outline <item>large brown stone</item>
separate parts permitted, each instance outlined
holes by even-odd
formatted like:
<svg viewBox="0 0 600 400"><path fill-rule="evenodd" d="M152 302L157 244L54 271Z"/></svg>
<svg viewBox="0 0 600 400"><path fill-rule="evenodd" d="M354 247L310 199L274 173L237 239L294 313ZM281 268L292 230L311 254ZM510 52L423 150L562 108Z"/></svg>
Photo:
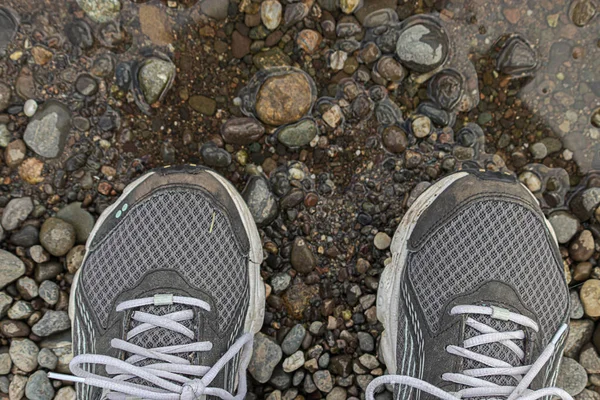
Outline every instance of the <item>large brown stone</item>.
<svg viewBox="0 0 600 400"><path fill-rule="evenodd" d="M286 74L277 76L273 76L267 79L258 92L256 104L256 112L259 119L265 123L271 125L278 126L297 121L303 117L311 108L313 102L312 87L306 76L298 72L291 72Z"/></svg>

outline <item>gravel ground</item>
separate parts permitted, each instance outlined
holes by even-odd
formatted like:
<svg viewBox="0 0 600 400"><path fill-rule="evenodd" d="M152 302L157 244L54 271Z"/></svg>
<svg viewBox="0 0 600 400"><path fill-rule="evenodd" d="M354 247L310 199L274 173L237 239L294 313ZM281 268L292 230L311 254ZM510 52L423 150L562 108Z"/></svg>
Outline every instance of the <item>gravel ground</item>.
<svg viewBox="0 0 600 400"><path fill-rule="evenodd" d="M376 350L382 328L376 318L375 303L379 277L390 256L390 239L407 208L434 180L467 166L513 172L537 195L557 234L571 291L571 328L558 385L579 399L600 399L600 331L595 322L600 316L600 269L597 265L600 234L600 148L600 76L597 3L592 0L523 2L515 0L463 1L241 0L174 1L80 0L74 1L6 0L0 10L0 398L42 400L75 398L73 387L47 379L47 371L67 373L72 350L67 309L70 286L85 253L84 244L96 220L131 181L157 165L200 162L221 172L241 191L259 225L265 256L261 271L267 287L267 310L262 332L256 336L248 398L345 400L364 398L364 389L373 378L386 372Z"/></svg>

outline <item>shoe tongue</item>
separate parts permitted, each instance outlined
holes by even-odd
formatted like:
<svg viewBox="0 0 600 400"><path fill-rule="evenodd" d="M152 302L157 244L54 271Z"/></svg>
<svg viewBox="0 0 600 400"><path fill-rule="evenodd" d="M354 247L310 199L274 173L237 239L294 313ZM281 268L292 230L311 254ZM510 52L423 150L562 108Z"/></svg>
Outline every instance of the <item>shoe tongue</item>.
<svg viewBox="0 0 600 400"><path fill-rule="evenodd" d="M506 362L512 366L521 366L522 362L515 353L500 343L496 342L477 346L468 349L479 354ZM521 325L511 321L498 320L486 315L470 315L471 318L492 328L501 333L503 332L516 331L524 329ZM492 376L481 378L483 379L502 386L516 386L519 382L511 376ZM465 358L464 361L464 369L489 368L487 365ZM483 334L469 326L465 326L464 336L465 340ZM525 340L514 340L512 341L525 351L525 344Z"/></svg>
<svg viewBox="0 0 600 400"><path fill-rule="evenodd" d="M196 342L198 338L191 339L180 333L160 327L155 327L139 334L129 340L130 343L147 349L179 345L183 345ZM134 310L158 316L163 316L171 313L193 309L191 306L179 304L157 306L153 305L143 306L136 310ZM173 354L175 356L188 359L192 365L198 364L197 352L191 352L189 353L181 353ZM198 331L195 326L195 319L178 322L194 332ZM152 359L145 360L136 364L138 366L142 366L156 363L161 361ZM129 330L133 329L142 323L132 320ZM128 358L132 354L127 354Z"/></svg>

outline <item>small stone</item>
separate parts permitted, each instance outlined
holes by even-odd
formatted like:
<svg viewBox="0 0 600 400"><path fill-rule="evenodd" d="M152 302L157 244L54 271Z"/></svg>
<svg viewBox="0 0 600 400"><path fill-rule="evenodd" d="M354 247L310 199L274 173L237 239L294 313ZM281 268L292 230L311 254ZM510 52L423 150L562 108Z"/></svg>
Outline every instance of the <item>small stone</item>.
<svg viewBox="0 0 600 400"><path fill-rule="evenodd" d="M364 352L370 352L374 351L375 347L375 342L371 334L370 334L366 332L358 332L357 337L358 335L359 345L360 349Z"/></svg>
<svg viewBox="0 0 600 400"><path fill-rule="evenodd" d="M519 181L525 185L532 193L536 193L540 191L542 187L542 183L539 177L535 174L529 171L524 171L519 177Z"/></svg>
<svg viewBox="0 0 600 400"><path fill-rule="evenodd" d="M570 208L577 218L578 218L582 221L586 221L593 217L598 205L600 204L600 188L596 187L592 187L585 190L579 193L571 200L569 204Z"/></svg>
<svg viewBox="0 0 600 400"><path fill-rule="evenodd" d="M227 17L229 5L229 0L204 0L200 6L201 11L206 15L219 21L225 20Z"/></svg>
<svg viewBox="0 0 600 400"><path fill-rule="evenodd" d="M592 272L593 267L591 263L589 262L582 262L577 264L574 270L573 275L573 280L580 282L587 280L590 276Z"/></svg>
<svg viewBox="0 0 600 400"><path fill-rule="evenodd" d="M55 400L76 400L76 394L75 390L71 387L70 386L66 386L59 389L54 399Z"/></svg>
<svg viewBox="0 0 600 400"><path fill-rule="evenodd" d="M76 241L79 243L85 243L93 229L95 223L94 218L89 212L82 208L82 203L78 202L74 202L61 209L56 215L56 217L71 224L75 230L76 234Z"/></svg>
<svg viewBox="0 0 600 400"><path fill-rule="evenodd" d="M346 14L351 14L358 10L363 4L363 0L340 0L339 4L342 11Z"/></svg>
<svg viewBox="0 0 600 400"><path fill-rule="evenodd" d="M176 73L176 67L170 60L154 57L152 57L144 62L138 73L138 78L143 97L146 103L151 105L161 100L170 88L175 77Z"/></svg>
<svg viewBox="0 0 600 400"><path fill-rule="evenodd" d="M294 269L300 273L304 274L308 274L310 272L316 267L317 263L316 259L312 251L306 242L303 238L297 237L294 241L292 246L291 257L290 261Z"/></svg>
<svg viewBox="0 0 600 400"><path fill-rule="evenodd" d="M600 393L597 392L592 390L584 389L580 394L574 397L575 400L600 400ZM592 385L597 386L596 382L592 381L592 379L590 379ZM589 378L591 378L595 375L593 375Z"/></svg>
<svg viewBox="0 0 600 400"><path fill-rule="evenodd" d="M250 53L250 49L252 42L252 40L238 32L239 31L234 31L232 35L232 56L235 58L241 59Z"/></svg>
<svg viewBox="0 0 600 400"><path fill-rule="evenodd" d="M576 291L571 291L570 294L570 318L573 319L581 319L584 315L584 311L583 306L580 300L579 295Z"/></svg>
<svg viewBox="0 0 600 400"><path fill-rule="evenodd" d="M596 13L597 9L596 4L594 0L575 0L572 4L570 10L570 17L574 24L580 27L586 26L594 17Z"/></svg>
<svg viewBox="0 0 600 400"><path fill-rule="evenodd" d="M8 108L11 103L12 91L11 87L8 85L2 82L0 82L0 112L2 112ZM0 51L2 50L1 47L2 38L0 35ZM2 16L0 13L0 21L2 20Z"/></svg>
<svg viewBox="0 0 600 400"><path fill-rule="evenodd" d="M39 353L37 358L39 366L50 370L54 370L58 362L58 358L53 351L47 348L42 348Z"/></svg>
<svg viewBox="0 0 600 400"><path fill-rule="evenodd" d="M20 320L27 319L34 312L33 308L29 302L21 300L18 300L11 306L7 313L8 317L14 320Z"/></svg>
<svg viewBox="0 0 600 400"><path fill-rule="evenodd" d="M42 282L39 288L39 296L47 303L51 305L55 305L58 301L60 292L59 286L55 283L49 280Z"/></svg>
<svg viewBox="0 0 600 400"><path fill-rule="evenodd" d="M205 164L212 167L221 168L227 167L231 164L232 160L231 154L224 149L220 148L213 142L208 142L201 147L200 152Z"/></svg>
<svg viewBox="0 0 600 400"><path fill-rule="evenodd" d="M305 361L304 354L302 351L297 351L285 359L283 363L283 370L288 373L294 372L303 366Z"/></svg>
<svg viewBox="0 0 600 400"><path fill-rule="evenodd" d="M594 253L595 245L594 239L592 233L588 230L583 230L577 238L571 245L569 249L569 253L572 259L576 261L586 261L590 259Z"/></svg>
<svg viewBox="0 0 600 400"><path fill-rule="evenodd" d="M33 372L38 366L37 358L39 350L35 343L28 339L13 339L10 346L9 353L12 361L16 367L25 372Z"/></svg>
<svg viewBox="0 0 600 400"><path fill-rule="evenodd" d="M9 309L11 305L13 300L11 296L10 296L4 292L0 292L0 319L4 317Z"/></svg>
<svg viewBox="0 0 600 400"><path fill-rule="evenodd" d="M36 64L42 66L47 64L53 57L53 53L47 49L41 46L36 46L31 49L31 51L32 55Z"/></svg>
<svg viewBox="0 0 600 400"><path fill-rule="evenodd" d="M433 127L431 121L428 117L421 115L416 115L411 120L411 130L415 136L415 137L420 138L424 138L430 135L432 131Z"/></svg>
<svg viewBox="0 0 600 400"><path fill-rule="evenodd" d="M307 53L310 54L314 53L318 48L322 40L321 34L316 31L309 29L303 29L298 35L296 40L299 47Z"/></svg>
<svg viewBox="0 0 600 400"><path fill-rule="evenodd" d="M600 357L597 352L595 348L591 345L590 345L585 348L582 351L579 358L579 363L584 367L588 374L600 374Z"/></svg>
<svg viewBox="0 0 600 400"><path fill-rule="evenodd" d="M407 74L405 68L397 61L393 57L385 56L380 59L377 63L376 68L377 73L386 80L397 83L403 81Z"/></svg>
<svg viewBox="0 0 600 400"><path fill-rule="evenodd" d="M271 125L278 126L297 121L305 115L312 107L314 101L313 92L314 84L306 74L294 71L281 75L276 75L267 79L258 91L255 108L258 118L265 123Z"/></svg>
<svg viewBox="0 0 600 400"><path fill-rule="evenodd" d="M576 233L580 225L578 219L569 213L565 211L558 211L551 214L548 219L551 224L556 235L557 239L560 244L568 243Z"/></svg>
<svg viewBox="0 0 600 400"><path fill-rule="evenodd" d="M163 8L148 4L140 4L139 9L139 19L142 32L150 39L152 43L158 46L165 46L171 44L174 40L172 29L169 22L169 18Z"/></svg>
<svg viewBox="0 0 600 400"><path fill-rule="evenodd" d="M206 96L197 95L193 96L189 99L189 104L191 108L200 113L204 115L211 116L215 114L216 110L216 101Z"/></svg>
<svg viewBox="0 0 600 400"><path fill-rule="evenodd" d="M221 131L223 138L226 143L241 145L247 145L258 141L263 136L265 131L264 126L260 122L253 118L234 118L229 120L222 126Z"/></svg>
<svg viewBox="0 0 600 400"><path fill-rule="evenodd" d="M66 255L70 249L74 246L76 238L76 232L72 225L58 218L48 218L42 225L40 232L40 242L49 253L58 257Z"/></svg>
<svg viewBox="0 0 600 400"><path fill-rule="evenodd" d="M323 119L330 127L335 128L341 123L343 116L342 111L339 105L334 105L328 110L324 113L322 117Z"/></svg>
<svg viewBox="0 0 600 400"><path fill-rule="evenodd" d="M26 376L20 375L14 375L10 383L9 390L9 399L22 399L25 395L25 389L28 379Z"/></svg>
<svg viewBox="0 0 600 400"><path fill-rule="evenodd" d="M67 255L66 258L67 269L69 273L74 274L78 271L82 263L85 256L86 250L85 245L80 245L72 248Z"/></svg>
<svg viewBox="0 0 600 400"><path fill-rule="evenodd" d="M21 198L14 198L7 204L3 211L1 224L4 229L8 231L11 231L17 228L22 222L26 220L29 215L33 210L34 206L31 197L23 197Z"/></svg>
<svg viewBox="0 0 600 400"><path fill-rule="evenodd" d="M531 45L525 39L518 35L513 35L503 45L498 56L496 64L496 69L504 74L516 76L519 75L529 75L535 71L538 65L537 56Z"/></svg>
<svg viewBox="0 0 600 400"><path fill-rule="evenodd" d="M379 362L376 357L370 354L363 354L363 355L359 357L359 361L366 369L371 370L375 369L379 366Z"/></svg>
<svg viewBox="0 0 600 400"><path fill-rule="evenodd" d="M292 62L291 58L286 54L279 47L275 47L268 50L262 51L254 55L253 60L254 65L259 69L268 69L274 67L289 66Z"/></svg>
<svg viewBox="0 0 600 400"><path fill-rule="evenodd" d="M25 158L27 148L25 144L22 140L18 139L9 143L5 150L5 161L8 167L13 168L18 167L22 162Z"/></svg>
<svg viewBox="0 0 600 400"><path fill-rule="evenodd" d="M304 313L312 302L318 297L319 289L317 285L308 286L302 282L298 282L288 288L282 297L283 297L284 304L288 313L289 317L298 320L302 319Z"/></svg>
<svg viewBox="0 0 600 400"><path fill-rule="evenodd" d="M538 142L530 146L530 150L534 158L539 160L544 158L548 155L548 151L544 143Z"/></svg>
<svg viewBox="0 0 600 400"><path fill-rule="evenodd" d="M341 50L339 50L332 53L329 58L329 61L331 69L335 71L339 71L343 69L348 58L348 54Z"/></svg>
<svg viewBox="0 0 600 400"><path fill-rule="evenodd" d="M48 158L55 158L61 154L65 146L66 140L71 128L71 114L69 109L63 104L55 100L48 100L29 122L25 131L23 139L30 148L40 156Z"/></svg>
<svg viewBox="0 0 600 400"><path fill-rule="evenodd" d="M28 277L21 277L17 282L16 287L18 291L22 298L26 300L31 300L38 296L39 292L37 283L32 279Z"/></svg>
<svg viewBox="0 0 600 400"><path fill-rule="evenodd" d="M12 361L8 352L4 352L5 348L1 349L0 350L0 376L7 375L9 374L12 366ZM2 392L6 393L7 392L0 389L0 392Z"/></svg>
<svg viewBox="0 0 600 400"><path fill-rule="evenodd" d="M254 342L252 358L248 367L248 370L253 377L255 379L260 383L265 383L270 380L274 370L282 357L282 350L269 336L259 333L254 336Z"/></svg>
<svg viewBox="0 0 600 400"><path fill-rule="evenodd" d="M408 141L406 133L403 129L399 127L394 125L385 128L382 135L383 144L387 150L393 153L399 154L404 152L408 145Z"/></svg>
<svg viewBox="0 0 600 400"><path fill-rule="evenodd" d="M61 311L56 311L48 310L44 315L41 320L36 323L32 328L32 332L38 336L42 337L46 337L51 335L55 333L64 331L70 328L71 324L70 319L67 312Z"/></svg>
<svg viewBox="0 0 600 400"><path fill-rule="evenodd" d="M439 67L446 61L449 50L449 39L445 31L435 23L427 21L421 21L418 16L404 21L405 27L400 33L397 40L396 53L401 63L410 69L420 73L424 73L432 71Z"/></svg>
<svg viewBox="0 0 600 400"><path fill-rule="evenodd" d="M333 390L333 380L331 375L328 370L318 370L313 375L313 380L315 385L321 392L328 393Z"/></svg>
<svg viewBox="0 0 600 400"><path fill-rule="evenodd" d="M253 217L258 226L267 226L276 218L279 212L278 206L278 202L275 196L272 192L268 181L262 177L258 176L252 176L248 181L245 188L242 192L242 196L246 202Z"/></svg>
<svg viewBox="0 0 600 400"><path fill-rule="evenodd" d="M284 18L284 22L286 26L290 26L304 19L308 14L310 10L307 4L302 2L298 3L292 3L287 5L285 9Z"/></svg>
<svg viewBox="0 0 600 400"><path fill-rule="evenodd" d="M28 325L23 321L9 320L4 320L0 322L0 333L4 336L8 338L17 338L28 337L30 334L30 329Z"/></svg>
<svg viewBox="0 0 600 400"><path fill-rule="evenodd" d="M292 149L308 145L318 135L318 129L315 122L311 119L304 119L296 123L284 126L278 130L277 135L279 142Z"/></svg>
<svg viewBox="0 0 600 400"><path fill-rule="evenodd" d="M286 355L290 355L294 353L299 350L303 340L304 340L306 334L306 330L303 325L297 324L290 330L284 339L281 346L282 350Z"/></svg>
<svg viewBox="0 0 600 400"><path fill-rule="evenodd" d="M91 75L87 74L81 74L77 79L75 83L75 87L77 91L81 94L85 96L92 96L96 94L98 90L98 84L95 79Z"/></svg>
<svg viewBox="0 0 600 400"><path fill-rule="evenodd" d="M556 386L564 390L572 396L575 396L584 390L588 381L585 369L576 361L567 357L563 357L559 371Z"/></svg>
<svg viewBox="0 0 600 400"><path fill-rule="evenodd" d="M276 0L267 0L262 2L261 7L261 19L263 23L269 30L273 31L278 28L281 22L283 9L281 4Z"/></svg>
<svg viewBox="0 0 600 400"><path fill-rule="evenodd" d="M580 292L580 296L586 315L593 317L600 317L600 280L594 279L590 279L585 282L581 288Z"/></svg>
<svg viewBox="0 0 600 400"><path fill-rule="evenodd" d="M121 9L121 4L119 0L77 0L77 4L82 8L91 19L98 23L105 23L117 18Z"/></svg>
<svg viewBox="0 0 600 400"><path fill-rule="evenodd" d="M23 262L18 258L12 254L4 250L0 250L0 289L20 278L21 276L25 274L26 268Z"/></svg>
<svg viewBox="0 0 600 400"><path fill-rule="evenodd" d="M55 394L54 389L45 371L38 371L29 377L26 387L25 393L28 400L52 400Z"/></svg>
<svg viewBox="0 0 600 400"><path fill-rule="evenodd" d="M389 247L391 243L391 239L389 235L384 232L380 232L375 235L374 242L375 247L380 250L385 250Z"/></svg>
<svg viewBox="0 0 600 400"><path fill-rule="evenodd" d="M347 393L345 389L341 387L334 387L331 392L327 395L326 400L346 400L347 398Z"/></svg>

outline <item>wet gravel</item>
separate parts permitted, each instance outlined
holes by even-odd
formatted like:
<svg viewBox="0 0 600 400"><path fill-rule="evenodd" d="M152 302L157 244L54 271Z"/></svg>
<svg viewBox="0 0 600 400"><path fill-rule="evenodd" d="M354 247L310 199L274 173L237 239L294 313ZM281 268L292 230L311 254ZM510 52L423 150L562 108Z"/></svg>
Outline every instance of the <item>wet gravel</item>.
<svg viewBox="0 0 600 400"><path fill-rule="evenodd" d="M600 25L596 1L538 2L523 8L517 1L495 0L464 8L461 1L332 1L167 0L147 3L111 0L85 0L54 2L6 0L0 8L0 361L0 399L73 399L73 387L48 379L47 371L67 373L71 354L70 324L67 312L70 286L84 256L84 245L98 216L118 197L128 183L156 166L196 162L214 167L240 190L260 230L265 258L261 270L267 289L265 324L256 337L248 398L291 399L300 398L361 399L370 380L386 372L376 348L383 328L376 318L376 296L381 272L390 258L390 239L407 208L434 180L464 167L511 171L538 197L557 235L571 292L571 324L559 385L578 399L600 398L600 327L600 269L598 265L600 232L600 175L596 174L600 107L597 32Z"/></svg>

